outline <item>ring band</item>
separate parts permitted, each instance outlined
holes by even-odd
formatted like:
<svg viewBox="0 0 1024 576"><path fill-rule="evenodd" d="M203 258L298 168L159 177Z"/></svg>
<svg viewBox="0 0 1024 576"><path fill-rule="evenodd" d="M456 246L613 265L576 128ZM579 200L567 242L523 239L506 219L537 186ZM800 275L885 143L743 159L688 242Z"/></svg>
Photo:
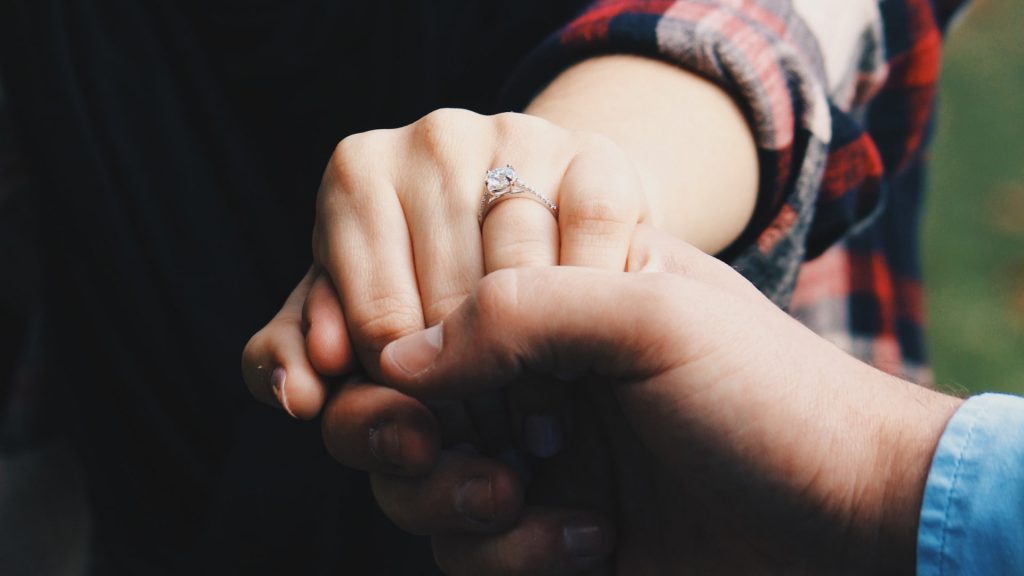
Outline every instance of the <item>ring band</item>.
<svg viewBox="0 0 1024 576"><path fill-rule="evenodd" d="M518 175L509 164L503 167L487 171L485 182L486 189L482 197L478 215L478 220L481 226L491 209L503 200L518 197L528 198L541 204L558 220L558 206L547 197L519 179Z"/></svg>

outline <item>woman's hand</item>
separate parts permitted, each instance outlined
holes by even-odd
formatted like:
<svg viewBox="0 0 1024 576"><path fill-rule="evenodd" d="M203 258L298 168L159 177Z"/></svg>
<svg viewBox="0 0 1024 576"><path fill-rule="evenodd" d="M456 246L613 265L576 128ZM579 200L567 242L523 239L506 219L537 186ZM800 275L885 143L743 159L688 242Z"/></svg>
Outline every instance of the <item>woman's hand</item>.
<svg viewBox="0 0 1024 576"><path fill-rule="evenodd" d="M376 385L380 353L387 342L437 323L459 305L485 273L505 268L562 264L624 270L634 227L648 216L638 171L613 142L601 136L562 129L545 120L521 114L483 116L460 110L440 110L407 127L355 135L340 143L325 173L319 197L314 241L315 264L275 318L249 341L243 357L243 371L253 394L303 419L317 415L327 396L327 378L349 374L359 363L371 376L347 380L332 394L324 419L324 435L332 455L347 466L371 472L379 504L399 526L414 533L491 533L509 528L521 514L524 488L513 462L439 447L453 438L483 444L518 427L539 452L552 449L549 428L511 423L507 406L492 399L432 408L391 388ZM544 204L517 197L495 204L482 224L477 220L487 170L511 164L524 182L559 205L557 220ZM594 513L550 509L549 521L576 519L581 526L602 522ZM590 566L609 551L610 541L579 561ZM550 422L548 418L525 415L533 422Z"/></svg>
<svg viewBox="0 0 1024 576"><path fill-rule="evenodd" d="M511 113L485 117L466 110L437 110L409 126L354 135L340 142L326 171L320 191L313 243L315 261L335 284L357 357L370 375L378 375L377 361L383 346L396 338L439 322L465 298L483 274L504 268L559 264L623 270L633 227L646 217L646 204L636 169L619 148L606 137L566 130L538 117ZM487 170L511 164L526 182L560 206L558 221L542 204L521 198L500 203L489 213L481 228L477 218Z"/></svg>
<svg viewBox="0 0 1024 576"><path fill-rule="evenodd" d="M647 206L638 171L619 146L601 135L563 129L544 119L515 113L484 116L463 110L446 109L433 112L412 125L392 130L378 130L348 137L338 145L325 172L319 194L313 242L315 266L322 274L313 273L298 287L278 317L252 339L246 351L242 368L255 395L303 418L319 412L325 395L320 375L335 376L347 373L357 363L373 377L378 376L379 353L389 341L439 322L466 297L483 274L504 268L558 264L623 270L634 226L647 217ZM545 206L525 195L496 204L480 226L478 215L487 170L511 164L524 182L559 205L557 220ZM300 357L302 322L299 305L305 303L308 359ZM334 289L340 302L330 301Z"/></svg>

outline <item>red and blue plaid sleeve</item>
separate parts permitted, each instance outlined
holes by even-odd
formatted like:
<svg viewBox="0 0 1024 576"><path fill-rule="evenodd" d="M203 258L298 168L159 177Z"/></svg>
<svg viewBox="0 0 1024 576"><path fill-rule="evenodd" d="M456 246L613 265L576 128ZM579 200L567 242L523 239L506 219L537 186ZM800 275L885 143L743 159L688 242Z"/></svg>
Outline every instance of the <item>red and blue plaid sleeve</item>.
<svg viewBox="0 0 1024 576"><path fill-rule="evenodd" d="M750 226L724 256L777 304L788 306L801 321L855 355L888 370L921 381L928 379L922 341L923 303L918 260L917 229L923 186L923 153L931 130L943 32L964 2L955 0L601 0L589 4L575 19L532 54L508 89L510 104L522 106L558 74L576 62L600 54L629 53L665 60L708 78L732 94L745 113L757 143L761 172L759 200Z"/></svg>
<svg viewBox="0 0 1024 576"><path fill-rule="evenodd" d="M826 71L816 38L788 1L766 0L677 1L641 0L604 0L593 3L529 58L508 89L511 102L522 106L561 71L588 57L611 53L630 53L665 60L710 79L734 95L750 124L757 145L760 168L760 191L754 216L747 230L725 256L766 294L780 304L787 303L800 265L804 260L831 139L832 113L828 100ZM870 211L871 200L855 202L862 213Z"/></svg>
<svg viewBox="0 0 1024 576"><path fill-rule="evenodd" d="M887 371L921 383L931 382L924 345L925 308L918 248L918 225L924 190L925 149L932 127L940 67L942 33L964 2L957 0L871 0L877 23L870 43L874 48L862 52L861 66L854 75L862 89L848 99L833 98L842 104L844 125L834 124L830 153L818 202L855 211L847 190L859 189L858 197L884 190L884 204L876 217L839 238L823 219L842 210L826 210L820 205L813 232L839 239L832 245L820 241L826 252L802 266L790 311L806 325L856 356Z"/></svg>

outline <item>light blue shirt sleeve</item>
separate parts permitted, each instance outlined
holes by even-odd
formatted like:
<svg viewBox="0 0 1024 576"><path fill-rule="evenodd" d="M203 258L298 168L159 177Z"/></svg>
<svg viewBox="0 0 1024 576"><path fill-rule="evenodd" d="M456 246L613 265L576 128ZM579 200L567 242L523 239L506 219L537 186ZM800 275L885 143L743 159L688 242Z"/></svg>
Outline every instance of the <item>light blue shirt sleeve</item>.
<svg viewBox="0 0 1024 576"><path fill-rule="evenodd" d="M966 400L948 423L934 455L925 490L919 526L917 558L917 575L922 576L976 576L1024 575L1024 398L997 394L985 394Z"/></svg>

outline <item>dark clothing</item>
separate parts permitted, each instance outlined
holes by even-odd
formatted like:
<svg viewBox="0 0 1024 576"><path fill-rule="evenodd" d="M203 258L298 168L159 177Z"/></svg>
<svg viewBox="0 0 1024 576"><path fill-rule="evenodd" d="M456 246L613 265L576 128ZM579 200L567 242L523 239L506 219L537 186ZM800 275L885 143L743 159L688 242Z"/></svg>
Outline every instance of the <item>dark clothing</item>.
<svg viewBox="0 0 1024 576"><path fill-rule="evenodd" d="M348 472L325 455L316 423L299 424L253 402L242 384L238 364L243 343L277 310L310 262L309 240L319 176L337 141L349 133L407 124L435 108L453 106L493 113L504 76L540 40L568 21L580 2L382 1L109 1L11 0L0 8L3 73L17 130L35 180L34 208L44 271L43 377L71 418L54 425L68 425L84 456L96 522L96 573L434 574L428 543L404 536L377 512L363 475Z"/></svg>

